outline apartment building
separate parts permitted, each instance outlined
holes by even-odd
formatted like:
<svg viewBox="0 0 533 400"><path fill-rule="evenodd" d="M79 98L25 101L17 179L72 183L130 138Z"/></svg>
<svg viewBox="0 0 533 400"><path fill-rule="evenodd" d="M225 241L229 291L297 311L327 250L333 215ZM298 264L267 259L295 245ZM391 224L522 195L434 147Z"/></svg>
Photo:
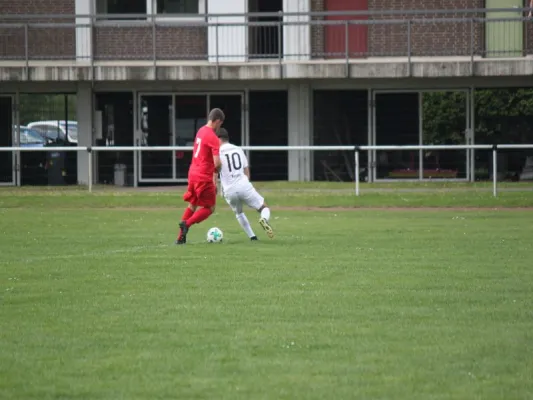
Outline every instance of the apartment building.
<svg viewBox="0 0 533 400"><path fill-rule="evenodd" d="M76 95L77 146L188 146L211 107L222 107L227 115L226 126L236 144L254 146L424 144L434 143L436 139L424 134L423 100L434 93L451 93L459 99L464 113L464 135L453 143L475 143L473 98L476 88L527 86L533 72L533 28L525 0L108 0L20 0L16 2L0 1L0 147L20 144L19 130L10 128L30 123L21 111L21 100L29 95L60 94ZM389 154L376 151L363 154L364 179L474 179L475 152L471 150L431 159L420 151ZM348 154L299 151L251 151L250 156L256 180L271 179L281 180L352 179L354 174ZM190 155L186 152L144 151L136 156L131 152L107 152L94 155L92 176L96 183L112 181L114 166L126 164L131 185L185 182ZM21 184L20 154L1 154L0 184ZM89 178L87 154L80 152L76 157L74 173L78 182L86 184Z"/></svg>

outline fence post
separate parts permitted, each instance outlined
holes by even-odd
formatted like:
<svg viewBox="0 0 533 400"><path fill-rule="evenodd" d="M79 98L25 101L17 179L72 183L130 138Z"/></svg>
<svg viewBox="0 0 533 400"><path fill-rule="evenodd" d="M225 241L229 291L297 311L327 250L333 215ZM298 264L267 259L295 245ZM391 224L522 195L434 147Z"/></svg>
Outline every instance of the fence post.
<svg viewBox="0 0 533 400"><path fill-rule="evenodd" d="M133 155L133 159L134 165L133 164L134 170L134 180L133 184L134 188L138 188L139 172L139 161L137 148L140 146L140 142L137 138L134 145Z"/></svg>
<svg viewBox="0 0 533 400"><path fill-rule="evenodd" d="M407 41L408 41L407 45L407 49L408 55L407 53L408 61L408 76L411 77L412 75L412 64L411 55L412 57L411 31L412 25L411 27L412 21L408 19L407 24Z"/></svg>
<svg viewBox="0 0 533 400"><path fill-rule="evenodd" d="M154 76L154 80L157 80L157 41L156 37L157 33L156 28L156 19L154 15L154 12L152 12L152 36L153 56L153 62Z"/></svg>
<svg viewBox="0 0 533 400"><path fill-rule="evenodd" d="M493 196L497 198L497 144L494 144L493 147Z"/></svg>
<svg viewBox="0 0 533 400"><path fill-rule="evenodd" d="M219 28L218 19L216 19L215 28L215 52L216 72L217 80L220 79L220 73L219 46Z"/></svg>
<svg viewBox="0 0 533 400"><path fill-rule="evenodd" d="M475 35L475 30L474 26L476 21L472 18L470 21L470 62L471 76L475 76L474 65L474 56L475 52L474 48L475 40L474 41Z"/></svg>
<svg viewBox="0 0 533 400"><path fill-rule="evenodd" d="M25 34L25 58L26 76L26 80L29 80L29 28L28 24L24 24Z"/></svg>
<svg viewBox="0 0 533 400"><path fill-rule="evenodd" d="M359 169L360 171L359 164L360 164L359 157L359 147L357 146L356 145L354 149L355 155L355 195L358 196L360 195L360 178Z"/></svg>
<svg viewBox="0 0 533 400"><path fill-rule="evenodd" d="M345 56L346 70L345 77L348 78L350 77L350 73L349 60L350 56L349 51L349 22L347 19L345 22Z"/></svg>
<svg viewBox="0 0 533 400"><path fill-rule="evenodd" d="M86 152L87 150L88 162L88 188L90 193L92 193L93 179L93 168L92 155L92 151L91 147L87 147Z"/></svg>
<svg viewBox="0 0 533 400"><path fill-rule="evenodd" d="M90 21L90 38L91 36L90 48L88 49L89 53L91 69L91 81L94 82L95 80L95 69L94 62L95 52L96 46L94 38L95 38L95 32L93 16L91 16Z"/></svg>
<svg viewBox="0 0 533 400"><path fill-rule="evenodd" d="M279 11L278 33L278 57L279 75L279 79L283 79L283 67L282 63L283 57L283 44L282 40L283 30L283 12Z"/></svg>

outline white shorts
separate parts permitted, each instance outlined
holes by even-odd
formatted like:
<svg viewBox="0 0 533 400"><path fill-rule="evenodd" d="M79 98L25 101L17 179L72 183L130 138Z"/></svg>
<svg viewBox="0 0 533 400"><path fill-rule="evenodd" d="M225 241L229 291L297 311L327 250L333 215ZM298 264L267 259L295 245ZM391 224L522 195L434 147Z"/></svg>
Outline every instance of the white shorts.
<svg viewBox="0 0 533 400"><path fill-rule="evenodd" d="M264 203L264 199L255 189L252 184L248 184L240 187L232 188L228 192L224 192L225 199L230 206L233 212L240 215L243 211L243 204L245 204L249 207L258 210L262 207Z"/></svg>

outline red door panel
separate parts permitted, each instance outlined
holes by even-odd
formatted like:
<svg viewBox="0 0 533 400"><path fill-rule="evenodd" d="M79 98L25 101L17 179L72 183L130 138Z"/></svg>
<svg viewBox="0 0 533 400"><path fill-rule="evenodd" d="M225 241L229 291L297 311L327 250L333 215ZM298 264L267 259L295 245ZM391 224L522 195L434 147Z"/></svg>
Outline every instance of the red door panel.
<svg viewBox="0 0 533 400"><path fill-rule="evenodd" d="M367 57L368 41L368 29L367 25L357 25L351 24L348 28L348 38L346 37L346 25L340 21L339 24L325 25L325 48L324 50L326 58L344 58L346 55L346 47L348 47L350 58ZM368 11L368 0L325 0L325 11ZM325 20L332 21L361 20L367 20L369 16L365 15L350 16L340 15L338 16L327 16ZM349 41L346 45L346 38Z"/></svg>

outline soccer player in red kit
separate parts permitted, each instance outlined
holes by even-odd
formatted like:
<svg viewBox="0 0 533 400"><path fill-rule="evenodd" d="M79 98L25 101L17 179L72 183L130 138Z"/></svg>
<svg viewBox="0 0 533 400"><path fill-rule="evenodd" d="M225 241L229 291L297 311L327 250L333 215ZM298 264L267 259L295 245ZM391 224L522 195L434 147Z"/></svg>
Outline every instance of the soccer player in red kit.
<svg viewBox="0 0 533 400"><path fill-rule="evenodd" d="M180 231L175 244L185 244L188 231L193 224L197 224L207 219L215 210L217 190L216 183L217 174L221 166L221 161L219 155L220 142L217 136L216 132L223 124L225 116L222 110L216 108L210 111L207 124L198 130L195 138L191 163L188 174L188 187L186 192L183 197L184 201L189 203L182 217L180 224Z"/></svg>

